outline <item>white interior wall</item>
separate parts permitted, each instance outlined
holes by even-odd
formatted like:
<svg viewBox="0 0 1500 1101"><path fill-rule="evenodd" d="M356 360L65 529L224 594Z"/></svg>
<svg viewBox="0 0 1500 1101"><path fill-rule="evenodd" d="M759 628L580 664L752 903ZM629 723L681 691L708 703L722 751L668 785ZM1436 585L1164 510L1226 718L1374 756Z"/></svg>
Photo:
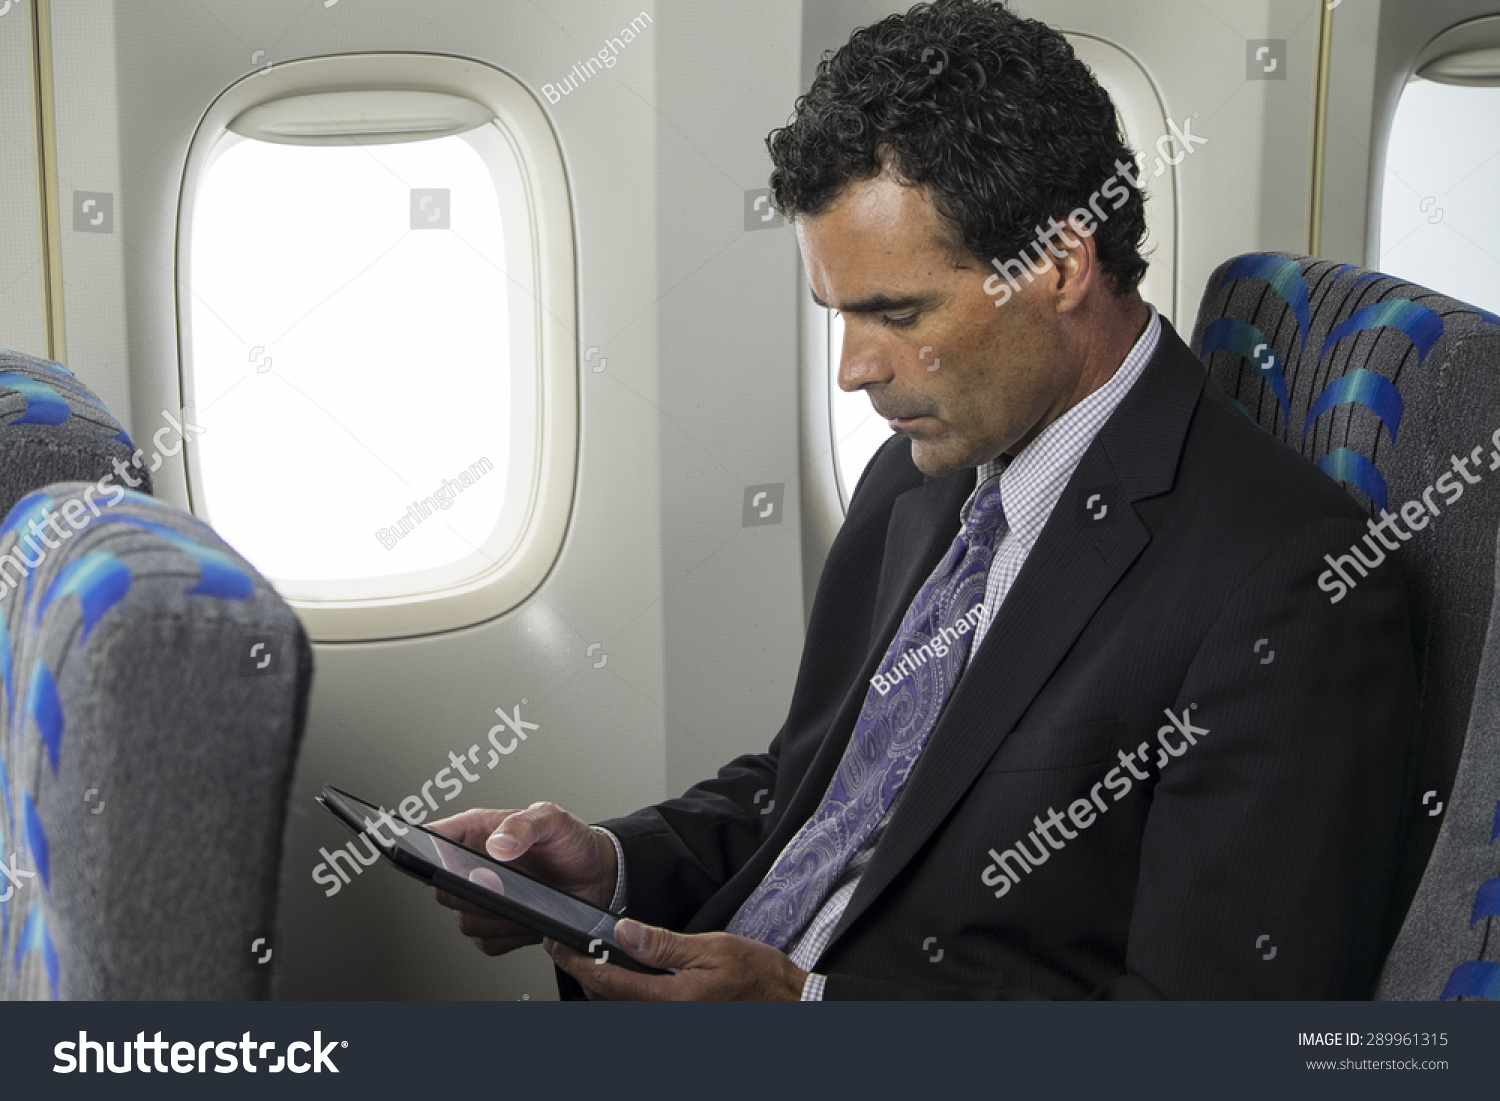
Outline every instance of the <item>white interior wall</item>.
<svg viewBox="0 0 1500 1101"><path fill-rule="evenodd" d="M453 805L513 806L550 798L596 820L672 795L741 751L763 748L781 721L802 629L795 448L795 253L789 232L745 233L744 192L765 183L764 132L782 120L796 89L796 51L783 48L797 11L789 2L734 16L681 0L653 5L651 26L602 74L547 107L569 168L578 242L579 346L599 346L607 370L580 370L580 464L570 531L554 570L527 605L474 629L402 642L322 646L287 840L277 993L289 997L551 997L551 965L535 950L500 962L480 957L426 894L386 869L373 870L329 900L309 877L321 847L343 844L342 830L310 801L324 779L391 802L413 792L495 724L494 708L515 708L542 729ZM172 255L178 190L192 129L215 96L258 63L347 51L404 50L472 57L500 67L537 90L598 49L642 10L640 5L579 0L543 6L450 2L436 20L430 7L378 0L326 8L281 0L249 7L219 0L110 5L119 19L98 19L97 6L58 5L53 25L64 186L115 192L116 235L64 240L71 360L113 407L134 410L137 436L178 401ZM785 482L786 523L742 528L744 486ZM265 453L246 458L299 493L295 444L267 425ZM161 495L185 504L180 470L162 468Z"/></svg>

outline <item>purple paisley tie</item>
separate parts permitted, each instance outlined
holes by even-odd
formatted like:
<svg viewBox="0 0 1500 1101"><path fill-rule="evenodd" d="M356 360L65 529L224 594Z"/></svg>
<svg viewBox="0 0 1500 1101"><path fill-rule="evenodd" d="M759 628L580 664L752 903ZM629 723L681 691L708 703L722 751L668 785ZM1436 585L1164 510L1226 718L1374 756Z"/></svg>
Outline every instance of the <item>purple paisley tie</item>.
<svg viewBox="0 0 1500 1101"><path fill-rule="evenodd" d="M985 482L966 505L960 534L910 606L872 682L850 742L820 805L780 854L770 871L728 924L727 931L783 948L804 929L833 889L843 871L892 804L922 750L964 668L996 544L1005 528L998 474Z"/></svg>

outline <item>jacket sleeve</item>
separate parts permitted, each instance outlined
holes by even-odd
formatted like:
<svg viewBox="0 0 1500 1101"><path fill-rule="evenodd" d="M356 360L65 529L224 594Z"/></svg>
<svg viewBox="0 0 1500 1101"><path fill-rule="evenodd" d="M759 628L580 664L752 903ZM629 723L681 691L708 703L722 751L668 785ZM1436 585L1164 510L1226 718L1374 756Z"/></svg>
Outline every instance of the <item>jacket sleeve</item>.
<svg viewBox="0 0 1500 1101"><path fill-rule="evenodd" d="M628 913L633 919L671 929L680 929L735 872L748 861L763 839L761 810L774 787L781 740L779 733L767 753L742 756L720 769L716 777L696 785L681 796L618 819L596 823L615 833L625 853Z"/></svg>
<svg viewBox="0 0 1500 1101"><path fill-rule="evenodd" d="M1269 552L1231 593L1193 656L1171 710L1188 724L1191 741L1174 725L1135 733L1155 767L1132 798L1149 798L1124 968L1093 993L1103 999L1368 999L1389 944L1389 915L1400 835L1410 814L1407 769L1418 715L1416 674L1400 563L1387 560L1363 576L1345 567L1356 584L1339 595L1325 556L1346 555L1367 529L1354 519L1329 519L1310 525ZM993 984L962 991L913 989L876 978L832 974L824 998L1028 997L1030 992Z"/></svg>
<svg viewBox="0 0 1500 1101"><path fill-rule="evenodd" d="M813 608L787 723L765 753L741 756L722 768L715 778L702 782L676 798L616 820L596 823L615 832L625 853L628 913L634 918L670 929L682 929L722 885L747 863L766 837L768 799L773 798L784 742L791 730L820 730L820 719L809 717L805 701L825 699L828 685L841 683L862 660L879 561L871 565L869 545L883 546L892 502L899 493L923 480L909 460L909 443L895 435L870 460L851 499L849 511L825 563ZM840 578L839 584L829 584L830 575Z"/></svg>

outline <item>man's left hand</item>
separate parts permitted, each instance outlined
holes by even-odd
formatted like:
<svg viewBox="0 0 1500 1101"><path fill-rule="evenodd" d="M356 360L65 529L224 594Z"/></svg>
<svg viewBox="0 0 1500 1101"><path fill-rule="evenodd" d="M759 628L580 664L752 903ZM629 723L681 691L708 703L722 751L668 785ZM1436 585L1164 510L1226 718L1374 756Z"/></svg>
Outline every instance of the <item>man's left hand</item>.
<svg viewBox="0 0 1500 1101"><path fill-rule="evenodd" d="M807 973L794 965L783 952L755 940L726 933L684 935L626 919L616 925L614 935L619 944L638 962L661 969L677 969L677 974L646 975L579 953L548 938L544 947L557 965L579 982L591 1000L800 1000Z"/></svg>

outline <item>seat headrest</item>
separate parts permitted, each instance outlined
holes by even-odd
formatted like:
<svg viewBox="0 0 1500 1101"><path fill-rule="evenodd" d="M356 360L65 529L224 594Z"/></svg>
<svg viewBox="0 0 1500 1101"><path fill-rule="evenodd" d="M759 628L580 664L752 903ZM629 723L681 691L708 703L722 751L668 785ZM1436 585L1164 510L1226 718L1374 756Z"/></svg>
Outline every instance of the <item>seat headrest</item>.
<svg viewBox="0 0 1500 1101"><path fill-rule="evenodd" d="M118 420L88 388L59 363L0 348L0 517L26 494L55 482L92 481L115 477L114 461L129 465L136 448ZM153 489L149 471L133 466L131 477L142 481L141 490L148 493Z"/></svg>

